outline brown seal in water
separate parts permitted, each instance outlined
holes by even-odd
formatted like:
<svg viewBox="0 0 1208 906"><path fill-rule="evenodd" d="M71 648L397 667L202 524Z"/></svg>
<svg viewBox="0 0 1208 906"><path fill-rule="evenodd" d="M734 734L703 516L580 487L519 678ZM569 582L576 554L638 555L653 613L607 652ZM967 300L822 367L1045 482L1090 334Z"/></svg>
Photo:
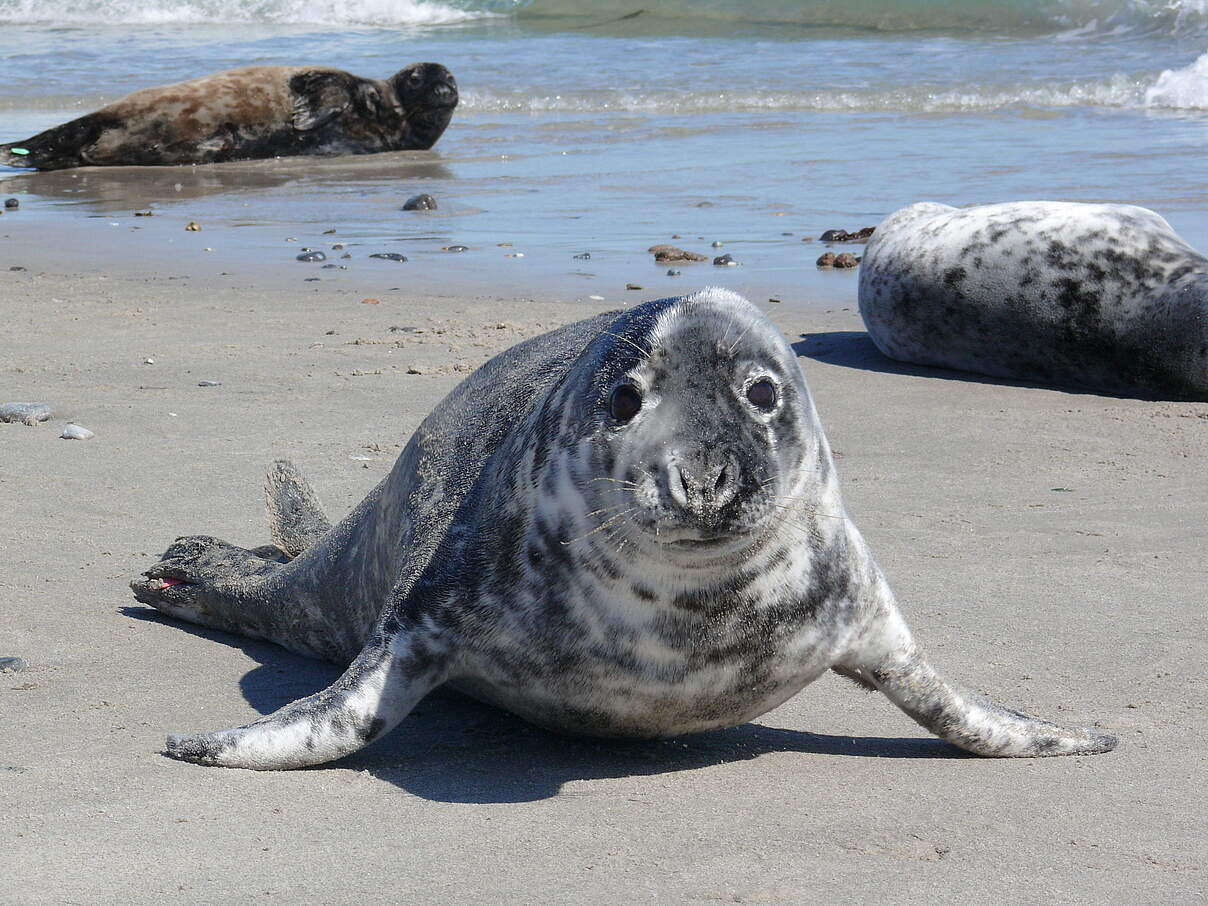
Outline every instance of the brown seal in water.
<svg viewBox="0 0 1208 906"><path fill-rule="evenodd" d="M90 166L193 164L285 156L355 154L431 148L446 128L458 101L457 83L450 72L439 63L412 63L385 81L362 78L335 68L258 66L229 70L185 82L139 90L101 109L18 142L0 145L0 164L46 170Z"/></svg>

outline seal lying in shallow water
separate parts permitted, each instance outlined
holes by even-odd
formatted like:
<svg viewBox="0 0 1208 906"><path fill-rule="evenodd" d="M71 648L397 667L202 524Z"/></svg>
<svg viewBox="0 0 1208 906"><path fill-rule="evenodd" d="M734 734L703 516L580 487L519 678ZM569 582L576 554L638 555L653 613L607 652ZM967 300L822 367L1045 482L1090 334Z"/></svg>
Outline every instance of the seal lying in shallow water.
<svg viewBox="0 0 1208 906"><path fill-rule="evenodd" d="M1208 400L1208 260L1181 240L1165 220L1150 210L1133 206L1038 201L1001 204L959 209L933 203L915 204L895 212L875 229L860 269L859 308L872 339L885 355L903 361L956 368L995 376L1075 385L1148 398Z"/></svg>
<svg viewBox="0 0 1208 906"><path fill-rule="evenodd" d="M459 98L455 79L444 66L434 63L413 63L385 81L365 79L334 68L258 66L225 71L194 80L137 91L101 109L22 141L0 146L0 164L49 170L83 166L194 164L283 156L353 154L431 148L447 127Z"/></svg>
<svg viewBox="0 0 1208 906"><path fill-rule="evenodd" d="M1020 714L946 683L924 659L858 531L844 515L833 461L796 358L782 335L750 303L727 291L713 289L593 317L522 343L489 361L451 393L418 428L391 472L345 520L331 529L311 491L287 462L269 472L268 497L275 547L250 551L204 536L180 538L132 587L137 599L187 621L276 642L291 650L349 665L334 685L241 728L205 735L168 737L168 755L205 764L264 769L318 764L354 752L395 726L425 694L442 682L552 729L605 737L661 737L741 724L779 705L830 668L882 692L923 726L973 753L998 756L1088 754L1112 749L1116 739L1094 729L1067 728Z"/></svg>

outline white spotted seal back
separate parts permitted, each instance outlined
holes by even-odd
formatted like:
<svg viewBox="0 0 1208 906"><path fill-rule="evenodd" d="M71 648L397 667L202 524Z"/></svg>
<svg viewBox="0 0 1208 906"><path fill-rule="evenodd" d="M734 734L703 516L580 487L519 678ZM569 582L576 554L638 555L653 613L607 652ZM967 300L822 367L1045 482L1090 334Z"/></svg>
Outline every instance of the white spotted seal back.
<svg viewBox="0 0 1208 906"><path fill-rule="evenodd" d="M1187 245L1161 216L1147 209L1128 205L1027 201L958 209L935 203L916 203L892 214L875 230L860 268L859 307L870 335L882 353L902 361L955 368L1000 377L1074 385L1151 398L1208 400L1208 259Z"/></svg>
<svg viewBox="0 0 1208 906"><path fill-rule="evenodd" d="M1060 727L995 705L942 681L917 648L859 534L843 512L832 457L798 364L787 342L756 308L730 292L712 289L582 321L518 345L490 361L453 391L417 430L390 474L350 516L328 531L312 493L288 467L276 468L269 493L275 520L299 520L301 532L274 527L273 559L201 535L180 539L132 587L139 600L186 620L279 642L292 649L350 665L333 686L239 729L169 738L167 754L200 763L266 769L318 764L355 751L397 724L427 691L446 682L549 728L598 736L659 737L739 724L773 708L830 668L884 693L924 726L958 745L987 756L1105 752L1116 740L1096 730Z"/></svg>

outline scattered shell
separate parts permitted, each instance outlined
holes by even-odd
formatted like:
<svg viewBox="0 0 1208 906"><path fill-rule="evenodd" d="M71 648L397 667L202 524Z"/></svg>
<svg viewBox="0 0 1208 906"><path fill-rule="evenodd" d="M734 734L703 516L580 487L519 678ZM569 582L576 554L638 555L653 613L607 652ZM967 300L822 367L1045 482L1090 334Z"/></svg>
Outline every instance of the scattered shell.
<svg viewBox="0 0 1208 906"><path fill-rule="evenodd" d="M346 247L344 243L334 243L331 247L332 250L342 250Z"/></svg>
<svg viewBox="0 0 1208 906"><path fill-rule="evenodd" d="M605 297L601 295L597 295L593 294L588 296L589 299L595 301L604 301Z"/></svg>
<svg viewBox="0 0 1208 906"><path fill-rule="evenodd" d="M154 365L155 363L154 358L148 357L143 360L143 364L148 365Z"/></svg>
<svg viewBox="0 0 1208 906"><path fill-rule="evenodd" d="M362 304L376 305L380 304L380 300L375 298L363 298L361 301Z"/></svg>
<svg viewBox="0 0 1208 906"><path fill-rule="evenodd" d="M27 269L24 266L14 265L9 267L9 271L15 272L24 271Z"/></svg>
<svg viewBox="0 0 1208 906"><path fill-rule="evenodd" d="M334 228L332 228L327 230L323 231L323 235L329 235L334 234L338 231Z"/></svg>
<svg viewBox="0 0 1208 906"><path fill-rule="evenodd" d="M513 253L505 253L505 257L510 258L521 258L525 257L524 253L518 252Z"/></svg>
<svg viewBox="0 0 1208 906"><path fill-rule="evenodd" d="M712 263L716 266L737 266L737 262L733 259L731 255L727 253L714 258Z"/></svg>
<svg viewBox="0 0 1208 906"><path fill-rule="evenodd" d="M203 380L198 382L198 387L214 387L221 386L221 382L214 381L210 380Z"/></svg>
<svg viewBox="0 0 1208 906"><path fill-rule="evenodd" d="M453 245L441 248L443 251L452 252L458 253L467 251L470 249L466 246L462 245Z"/></svg>
<svg viewBox="0 0 1208 906"><path fill-rule="evenodd" d="M833 266L837 268L853 268L857 266L860 260L857 256L849 252L845 252L836 256L834 260Z"/></svg>
<svg viewBox="0 0 1208 906"><path fill-rule="evenodd" d="M573 258L579 260L587 260L591 258L590 252L585 252L574 255Z"/></svg>
<svg viewBox="0 0 1208 906"><path fill-rule="evenodd" d="M667 276L680 276L682 272L676 269L669 269L666 273Z"/></svg>
<svg viewBox="0 0 1208 906"><path fill-rule="evenodd" d="M835 253L827 251L816 260L817 267L822 268L828 268L833 267L836 259Z"/></svg>
<svg viewBox="0 0 1208 906"><path fill-rule="evenodd" d="M370 258L374 258L394 261L399 262L404 262L408 260L403 254L392 252L386 252L384 253L373 253L369 255ZM343 257L350 257L349 254Z"/></svg>
<svg viewBox="0 0 1208 906"><path fill-rule="evenodd" d="M351 253L350 253L345 252L342 256L341 254L341 259L351 259L352 257Z"/></svg>
<svg viewBox="0 0 1208 906"><path fill-rule="evenodd" d="M185 228L186 231L201 231L201 225L195 221L189 221Z"/></svg>
<svg viewBox="0 0 1208 906"><path fill-rule="evenodd" d="M711 247L715 248L719 248L723 247L723 242L716 240L711 243Z"/></svg>
<svg viewBox="0 0 1208 906"><path fill-rule="evenodd" d="M10 197L4 200L4 208L10 210L20 208L20 202L18 198L14 197Z"/></svg>
<svg viewBox="0 0 1208 906"><path fill-rule="evenodd" d="M24 670L27 666L26 661L19 657L10 656L0 657L0 673L15 673Z"/></svg>
<svg viewBox="0 0 1208 906"><path fill-rule="evenodd" d="M60 436L64 439L86 440L94 437L95 433L82 426L72 423L68 423Z"/></svg>
<svg viewBox="0 0 1208 906"><path fill-rule="evenodd" d="M135 211L132 216L139 217L147 217L154 216L154 211L150 210L146 210L142 211Z"/></svg>
<svg viewBox="0 0 1208 906"><path fill-rule="evenodd" d="M324 252L316 250L305 250L296 256L296 260L304 262L310 262L325 261L327 256Z"/></svg>
<svg viewBox="0 0 1208 906"><path fill-rule="evenodd" d="M53 415L51 407L45 404L14 402L0 404L0 422L17 423L33 426L40 422L49 420Z"/></svg>
<svg viewBox="0 0 1208 906"><path fill-rule="evenodd" d="M768 299L768 302L774 304L779 304L783 301L781 299L772 297Z"/></svg>
<svg viewBox="0 0 1208 906"><path fill-rule="evenodd" d="M436 210L438 206L435 198L428 193L422 193L408 199L403 205L402 210L406 211L415 210Z"/></svg>
<svg viewBox="0 0 1208 906"><path fill-rule="evenodd" d="M626 290L641 290L642 286L637 284L631 283L626 283Z"/></svg>
<svg viewBox="0 0 1208 906"><path fill-rule="evenodd" d="M866 242L874 233L876 227L865 227L853 233L840 229L833 229L823 232L820 237L821 241L830 242Z"/></svg>

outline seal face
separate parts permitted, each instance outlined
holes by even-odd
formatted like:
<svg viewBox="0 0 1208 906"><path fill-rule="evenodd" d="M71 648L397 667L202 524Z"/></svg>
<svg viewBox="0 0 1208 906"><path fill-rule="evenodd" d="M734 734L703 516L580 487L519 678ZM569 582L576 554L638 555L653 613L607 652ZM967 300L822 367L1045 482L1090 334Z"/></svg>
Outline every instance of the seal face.
<svg viewBox="0 0 1208 906"><path fill-rule="evenodd" d="M331 527L311 490L289 463L274 463L266 486L274 544L250 551L202 535L181 538L131 587L138 599L172 616L277 643L348 666L333 686L239 729L168 739L168 755L207 764L272 770L321 763L355 751L393 727L430 690L444 682L549 728L597 736L659 737L739 724L775 707L830 668L884 693L920 723L959 746L987 756L1105 752L1116 740L1096 730L1063 727L1014 712L947 683L925 662L858 532L844 514L830 451L800 368L787 342L756 308L730 292L714 289L594 317L520 344L487 363L452 392L417 429L391 472L347 518Z"/></svg>
<svg viewBox="0 0 1208 906"><path fill-rule="evenodd" d="M257 66L225 71L194 80L137 91L101 109L22 141L0 146L0 163L10 166L55 169L85 166L192 164L284 156L354 154L431 148L446 128L458 101L457 83L444 65L414 62L385 81L365 79L334 68Z"/></svg>
<svg viewBox="0 0 1208 906"><path fill-rule="evenodd" d="M1147 209L1124 205L1036 201L957 209L934 203L915 204L894 213L876 228L861 266L859 308L873 341L887 356L904 361L955 368L1001 377L1075 385L1148 398L1208 400L1208 259L1187 245L1159 215Z"/></svg>

